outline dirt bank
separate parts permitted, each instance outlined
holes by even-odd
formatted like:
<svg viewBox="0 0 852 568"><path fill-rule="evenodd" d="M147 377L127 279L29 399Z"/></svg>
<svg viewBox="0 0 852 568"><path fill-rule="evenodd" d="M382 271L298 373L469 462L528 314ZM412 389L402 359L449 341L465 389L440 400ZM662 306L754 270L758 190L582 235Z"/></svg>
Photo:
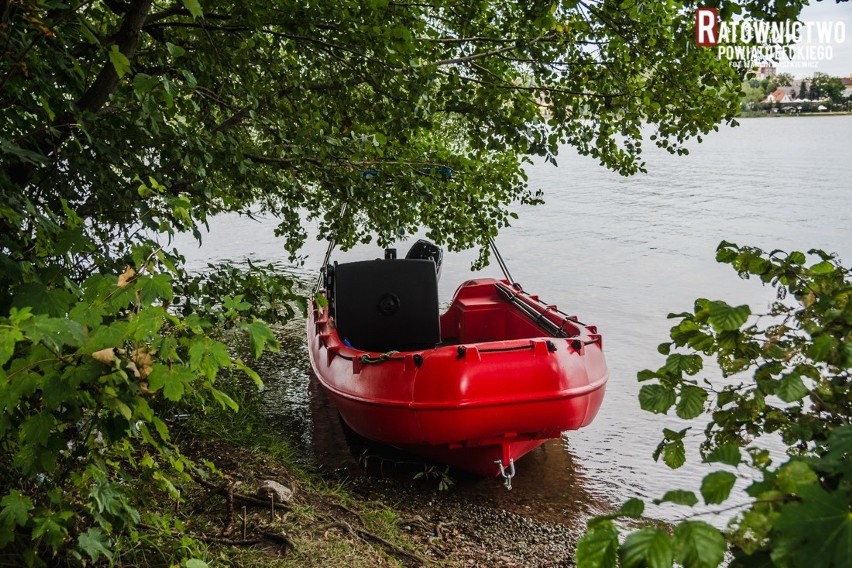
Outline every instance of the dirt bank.
<svg viewBox="0 0 852 568"><path fill-rule="evenodd" d="M573 550L584 521L566 518L564 522L542 521L540 511L531 510L529 515L504 510L474 495L438 490L436 480L363 475L353 479L338 472L313 473L296 471L264 453L223 443L199 440L185 448L186 452L212 460L223 476L200 483L187 496L183 511L191 511L191 533L209 543L212 555L232 566L355 566L521 566L540 567L573 566ZM265 501L251 499L264 479L274 479L296 490L291 500L272 509Z"/></svg>

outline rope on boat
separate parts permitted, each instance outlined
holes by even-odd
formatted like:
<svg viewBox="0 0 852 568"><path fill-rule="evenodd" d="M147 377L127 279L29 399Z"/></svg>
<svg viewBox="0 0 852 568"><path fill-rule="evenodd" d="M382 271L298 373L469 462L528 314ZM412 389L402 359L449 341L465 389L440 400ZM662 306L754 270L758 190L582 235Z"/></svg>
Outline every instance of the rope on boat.
<svg viewBox="0 0 852 568"><path fill-rule="evenodd" d="M399 351L392 350L387 352L383 353L377 357L372 357L368 355L362 355L359 359L360 363L365 364L373 364L378 363L389 360L394 359L393 356L399 354ZM401 357L396 359L402 359Z"/></svg>

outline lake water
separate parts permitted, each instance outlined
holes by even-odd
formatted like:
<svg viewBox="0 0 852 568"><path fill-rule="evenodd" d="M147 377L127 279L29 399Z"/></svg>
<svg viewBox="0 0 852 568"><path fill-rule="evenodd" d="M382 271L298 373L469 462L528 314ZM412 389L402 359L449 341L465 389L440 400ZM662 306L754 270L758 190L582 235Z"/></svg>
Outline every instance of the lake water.
<svg viewBox="0 0 852 568"><path fill-rule="evenodd" d="M569 148L559 159L559 167L536 165L528 168L530 185L545 190L545 206L518 208L520 218L497 238L497 244L515 279L526 289L600 329L612 374L603 406L594 424L543 446L520 461L514 490L508 495L496 480L464 482L455 490L512 510L541 512L552 519L598 510L603 502L619 502L635 495L654 498L673 488L697 489L696 481L706 472L692 452L686 466L674 472L651 458L664 426L682 428L677 419L649 414L638 408L636 372L663 364L655 346L667 339L668 313L690 310L695 298L722 299L734 304L748 303L759 312L773 297L758 281L741 281L731 268L714 263L715 248L722 239L769 249L800 250L819 248L838 253L847 263L852 256L852 116L745 119L737 129L724 128L692 147L690 156L678 157L649 147L645 156L649 173L624 178L605 170L591 159L575 155ZM255 221L235 216L215 218L201 248L179 241L191 267L201 268L208 262L246 259L287 264L281 241L273 236L274 219ZM327 426L316 422L318 399L310 384L306 354L299 331L285 343L288 364L278 389L271 387L271 405L301 424L306 445L344 444L322 434ZM458 283L471 277L472 252L446 255L440 287L442 302L449 302ZM323 257L324 244L311 241L305 250L308 259L301 271L313 278ZM382 254L376 246L348 252L347 259L375 258ZM673 508L657 508L650 513L669 520L681 514ZM692 441L696 444L704 424L696 421ZM496 264L481 274L499 276ZM697 378L720 379L708 370ZM724 515L709 518L723 523Z"/></svg>

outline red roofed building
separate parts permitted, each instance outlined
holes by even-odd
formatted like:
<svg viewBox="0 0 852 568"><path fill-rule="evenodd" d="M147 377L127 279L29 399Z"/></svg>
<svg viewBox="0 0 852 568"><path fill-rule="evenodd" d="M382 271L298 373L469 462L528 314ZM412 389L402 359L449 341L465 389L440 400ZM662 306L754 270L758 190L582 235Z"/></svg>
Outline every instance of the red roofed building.
<svg viewBox="0 0 852 568"><path fill-rule="evenodd" d="M780 103L793 102L790 96L783 88L778 88L772 93L767 96L762 102L765 103Z"/></svg>

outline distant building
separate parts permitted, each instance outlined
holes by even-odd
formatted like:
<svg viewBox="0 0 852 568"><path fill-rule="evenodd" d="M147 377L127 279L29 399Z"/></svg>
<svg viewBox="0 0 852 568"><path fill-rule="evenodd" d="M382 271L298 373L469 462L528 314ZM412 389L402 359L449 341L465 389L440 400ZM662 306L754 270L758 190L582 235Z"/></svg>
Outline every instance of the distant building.
<svg viewBox="0 0 852 568"><path fill-rule="evenodd" d="M766 103L788 103L794 101L791 97L789 92L790 88L780 87L770 94L761 102Z"/></svg>
<svg viewBox="0 0 852 568"><path fill-rule="evenodd" d="M844 87L844 92L843 90L841 94L844 98L848 98L852 97L852 76L849 77L841 78L841 81Z"/></svg>

